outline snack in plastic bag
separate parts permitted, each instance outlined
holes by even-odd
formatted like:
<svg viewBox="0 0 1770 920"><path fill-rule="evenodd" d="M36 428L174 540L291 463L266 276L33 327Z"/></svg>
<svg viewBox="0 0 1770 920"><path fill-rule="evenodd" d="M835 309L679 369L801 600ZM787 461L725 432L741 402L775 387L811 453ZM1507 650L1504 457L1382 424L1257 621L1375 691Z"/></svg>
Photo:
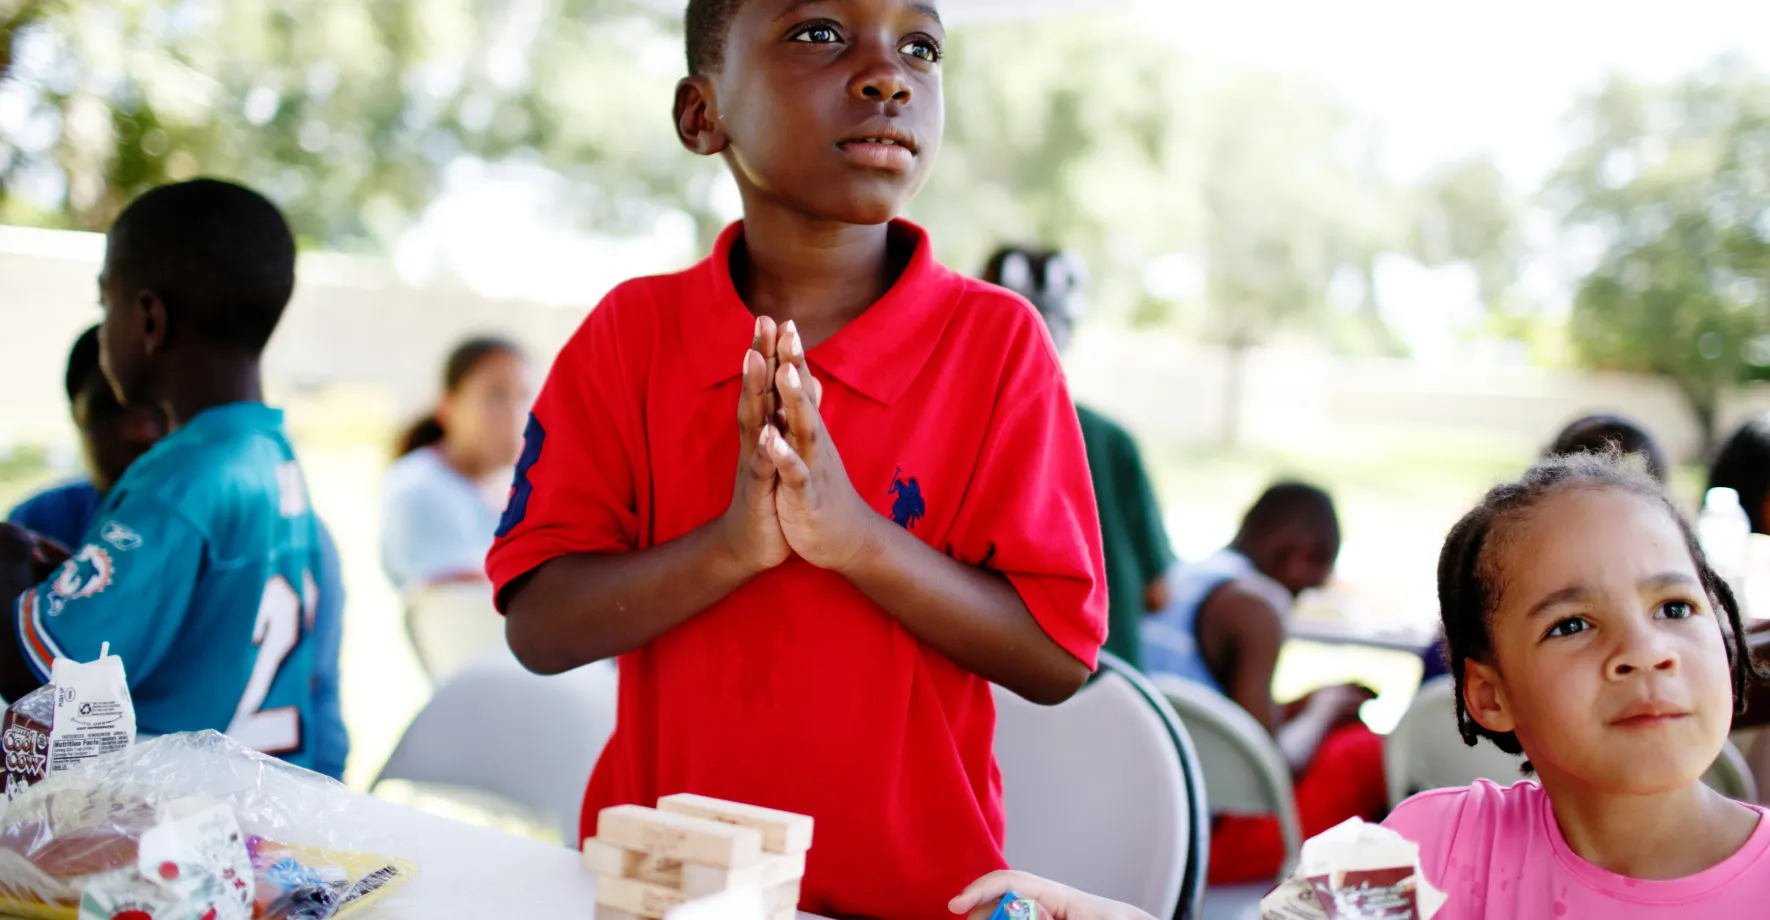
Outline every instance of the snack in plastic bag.
<svg viewBox="0 0 1770 920"><path fill-rule="evenodd" d="M1261 901L1261 920L1430 920L1445 903L1446 896L1431 886L1420 870L1418 846L1391 830L1353 818L1305 842L1297 872Z"/></svg>
<svg viewBox="0 0 1770 920"><path fill-rule="evenodd" d="M53 661L50 683L28 694L6 710L0 741L5 753L5 798L9 801L50 774L62 772L82 762L129 747L134 742L136 731L135 715L122 660L110 653L106 642L98 659L87 664L60 657Z"/></svg>
<svg viewBox="0 0 1770 920"><path fill-rule="evenodd" d="M251 751L215 731L164 736L51 775L10 803L0 819L0 915L46 920L330 920L348 916L390 894L416 873L411 863L374 854L352 814L353 793L332 780Z"/></svg>

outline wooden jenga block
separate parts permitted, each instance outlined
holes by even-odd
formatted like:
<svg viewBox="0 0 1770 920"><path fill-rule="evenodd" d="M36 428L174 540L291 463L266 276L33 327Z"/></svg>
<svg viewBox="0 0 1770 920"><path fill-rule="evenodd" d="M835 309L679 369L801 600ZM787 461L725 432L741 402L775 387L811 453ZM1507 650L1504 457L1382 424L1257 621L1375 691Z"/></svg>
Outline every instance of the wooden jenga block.
<svg viewBox="0 0 1770 920"><path fill-rule="evenodd" d="M640 851L655 857L726 867L747 866L759 860L761 855L761 834L756 830L675 813L663 812L634 805L623 805L605 809L599 814L597 839L620 848Z"/></svg>
<svg viewBox="0 0 1770 920"><path fill-rule="evenodd" d="M594 911L594 920L646 920L638 915L627 911L605 905L597 904Z"/></svg>
<svg viewBox="0 0 1770 920"><path fill-rule="evenodd" d="M801 882L796 879L790 882L767 889L763 894L767 909L772 914L783 911L794 911L800 899L801 893Z"/></svg>
<svg viewBox="0 0 1770 920"><path fill-rule="evenodd" d="M632 879L606 876L598 878L596 896L599 914L605 907L612 908L651 920L663 918L668 911L685 903L691 899L681 891Z"/></svg>
<svg viewBox="0 0 1770 920"><path fill-rule="evenodd" d="M766 890L803 878L806 865L806 853L767 855L760 861L749 866L732 868L685 863L681 865L680 876L682 890L694 897L703 897L739 887L750 887Z"/></svg>
<svg viewBox="0 0 1770 920"><path fill-rule="evenodd" d="M683 864L681 860L661 857L622 848L596 838L588 838L584 841L582 861L586 869L600 876L629 878L673 888L681 888L683 876Z"/></svg>
<svg viewBox="0 0 1770 920"><path fill-rule="evenodd" d="M808 816L686 793L662 797L657 804L660 810L756 829L763 835L763 849L772 853L803 853L811 848L814 820Z"/></svg>

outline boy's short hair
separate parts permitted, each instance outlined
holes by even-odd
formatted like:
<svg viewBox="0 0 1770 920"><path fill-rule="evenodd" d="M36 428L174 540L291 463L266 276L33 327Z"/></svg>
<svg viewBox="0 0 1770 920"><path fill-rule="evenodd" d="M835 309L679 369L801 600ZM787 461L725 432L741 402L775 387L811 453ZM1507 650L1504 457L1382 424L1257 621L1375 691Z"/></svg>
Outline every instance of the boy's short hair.
<svg viewBox="0 0 1770 920"><path fill-rule="evenodd" d="M80 394L85 391L95 378L102 376L99 360L99 327L95 325L87 329L77 338L70 351L65 376L66 393L70 404L74 403Z"/></svg>
<svg viewBox="0 0 1770 920"><path fill-rule="evenodd" d="M1735 489L1755 533L1770 533L1770 522L1765 521L1765 504L1770 495L1770 417L1760 416L1743 423L1717 453L1711 466L1708 484L1709 488L1725 487Z"/></svg>
<svg viewBox="0 0 1770 920"><path fill-rule="evenodd" d="M722 66L726 40L732 20L745 0L689 0L685 16L685 30L687 65L691 77L717 72Z"/></svg>
<svg viewBox="0 0 1770 920"><path fill-rule="evenodd" d="M1642 457L1651 476L1662 483L1666 481L1669 468L1665 452L1655 438L1641 425L1625 417L1611 414L1596 414L1583 417L1567 425L1544 451L1544 458L1579 453L1603 453L1612 448L1625 455L1634 454Z"/></svg>
<svg viewBox="0 0 1770 920"><path fill-rule="evenodd" d="M1330 495L1321 488L1301 482L1287 481L1273 484L1257 500L1244 516L1237 541L1262 539L1291 526L1300 526L1312 535L1338 542L1340 532L1336 509Z"/></svg>
<svg viewBox="0 0 1770 920"><path fill-rule="evenodd" d="M122 273L130 285L155 292L180 324L208 343L258 352L267 344L293 291L295 276L295 241L287 223L275 205L253 190L221 180L200 179L156 188L135 199L118 218L110 232L110 269Z"/></svg>

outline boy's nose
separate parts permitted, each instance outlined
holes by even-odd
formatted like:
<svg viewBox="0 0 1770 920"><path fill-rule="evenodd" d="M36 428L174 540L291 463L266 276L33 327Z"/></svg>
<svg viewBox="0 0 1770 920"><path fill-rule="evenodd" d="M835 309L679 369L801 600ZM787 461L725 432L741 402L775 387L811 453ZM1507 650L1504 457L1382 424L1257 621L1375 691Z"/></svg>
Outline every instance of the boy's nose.
<svg viewBox="0 0 1770 920"><path fill-rule="evenodd" d="M895 102L901 105L911 102L912 91L900 67L893 64L882 61L864 69L851 83L851 93L859 99L872 102Z"/></svg>

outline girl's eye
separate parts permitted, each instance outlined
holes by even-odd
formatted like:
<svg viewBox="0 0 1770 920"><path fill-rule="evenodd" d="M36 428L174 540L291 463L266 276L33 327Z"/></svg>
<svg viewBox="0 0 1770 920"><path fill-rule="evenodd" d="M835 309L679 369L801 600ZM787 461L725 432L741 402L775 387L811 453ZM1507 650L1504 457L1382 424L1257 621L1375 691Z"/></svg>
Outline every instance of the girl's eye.
<svg viewBox="0 0 1770 920"><path fill-rule="evenodd" d="M1674 600L1663 603L1656 612L1658 616L1667 619L1678 620L1687 619L1695 615L1694 605L1689 602L1680 600Z"/></svg>
<svg viewBox="0 0 1770 920"><path fill-rule="evenodd" d="M939 63L943 56L941 49L937 44L928 39L918 38L908 42L900 48L900 52L921 59L930 63Z"/></svg>
<svg viewBox="0 0 1770 920"><path fill-rule="evenodd" d="M1555 638L1571 636L1587 630L1590 626L1584 619L1577 617L1569 617L1554 624L1547 632L1546 637Z"/></svg>
<svg viewBox="0 0 1770 920"><path fill-rule="evenodd" d="M831 44L839 42L840 38L835 29L828 25L812 25L801 30L792 37L793 41L815 44Z"/></svg>

